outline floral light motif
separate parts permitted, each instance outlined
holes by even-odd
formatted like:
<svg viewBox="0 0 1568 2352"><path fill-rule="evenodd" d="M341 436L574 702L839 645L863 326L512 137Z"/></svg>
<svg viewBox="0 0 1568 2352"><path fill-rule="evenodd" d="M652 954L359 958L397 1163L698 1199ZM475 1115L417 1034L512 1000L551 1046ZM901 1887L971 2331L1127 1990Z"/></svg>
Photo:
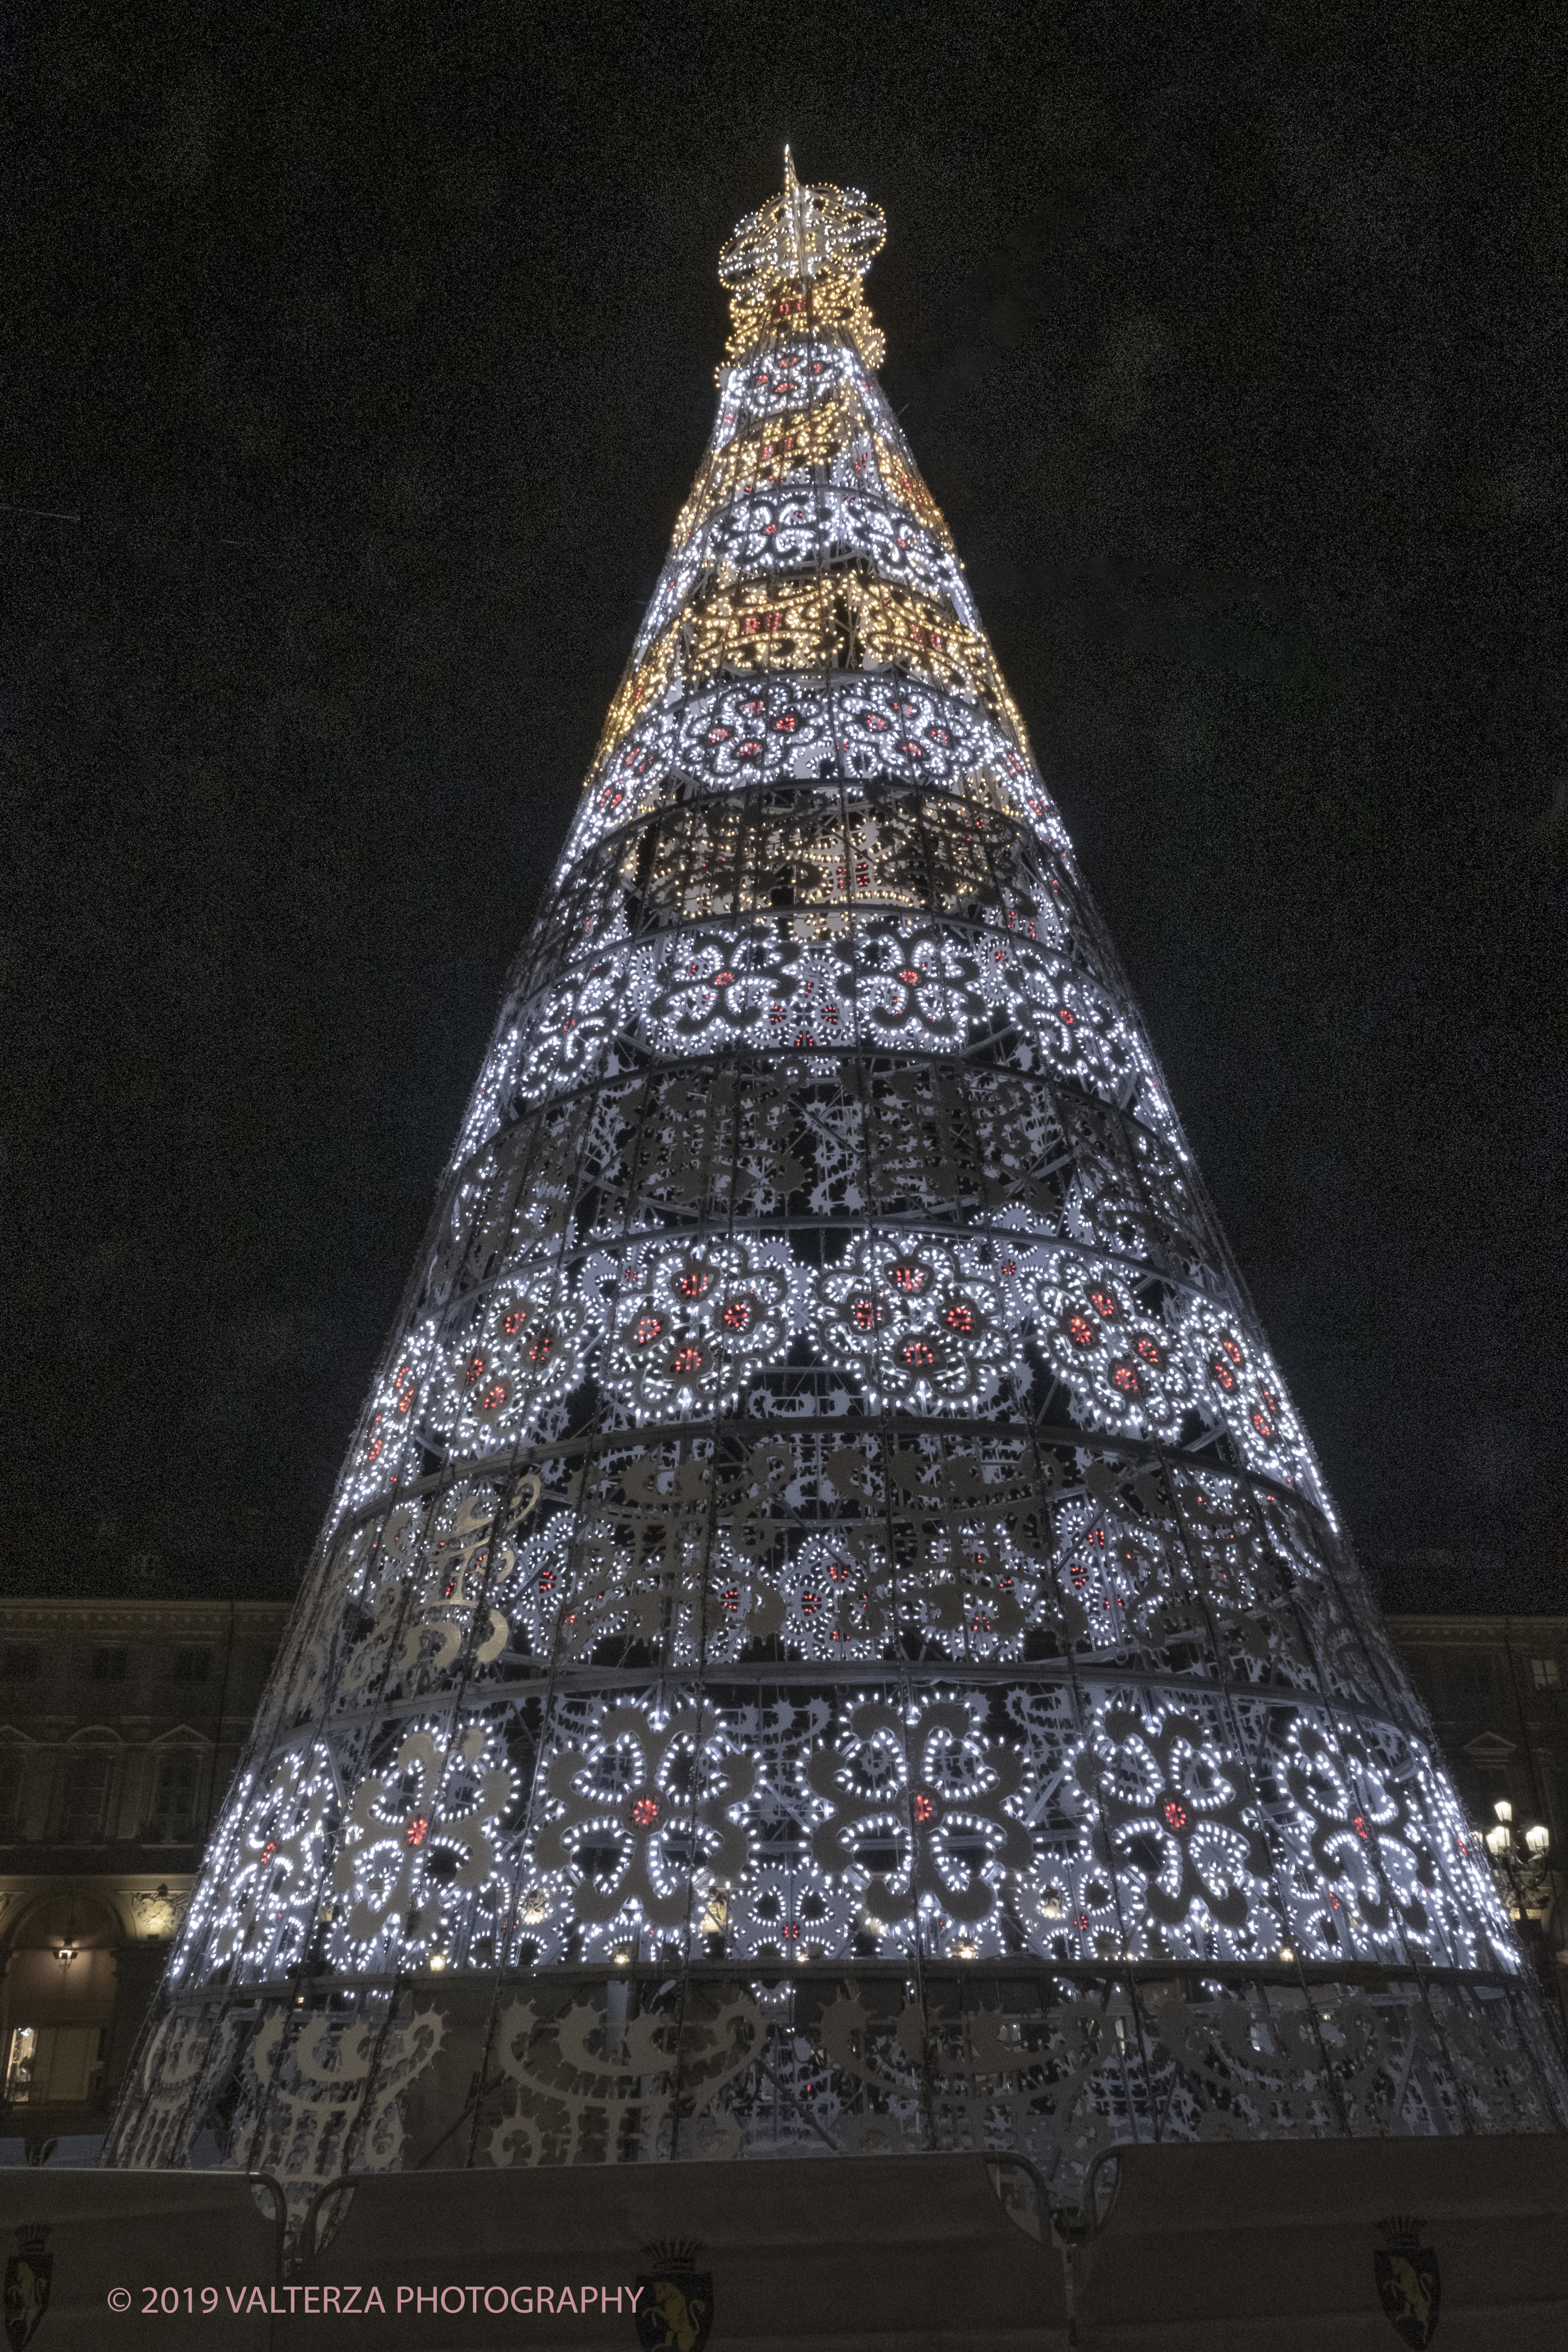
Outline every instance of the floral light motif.
<svg viewBox="0 0 1568 2352"><path fill-rule="evenodd" d="M240 1962L261 1975L297 1958L302 1948L309 1909L318 1885L326 1842L328 1811L334 1795L329 1769L322 1757L308 1748L291 1751L278 1760L265 1789L240 1783L216 1843L225 1856L222 1880L224 1901L211 1925L208 1954L211 1963L220 1967ZM201 1922L193 1917L186 1933L187 1944L198 1933Z"/></svg>
<svg viewBox="0 0 1568 2352"><path fill-rule="evenodd" d="M541 1410L576 1387L584 1370L593 1330L572 1303L559 1268L547 1265L512 1275L496 1286L477 1324L470 1328L457 1348L457 1413L454 1435L456 1451L489 1452L534 1427Z"/></svg>
<svg viewBox="0 0 1568 2352"><path fill-rule="evenodd" d="M602 1709L585 1741L552 1758L546 1784L549 1816L534 1834L532 1861L540 1874L570 1879L577 1917L598 1926L623 1919L635 1934L639 1921L657 1929L683 1926L691 1908L693 1872L700 1869L733 1882L740 1877L748 1858L748 1837L737 1811L756 1780L753 1761L719 1738L712 1710L681 1709L662 1723L633 1706Z"/></svg>
<svg viewBox="0 0 1568 2352"><path fill-rule="evenodd" d="M1244 1459L1252 1466L1320 1497L1321 1486L1313 1461L1281 1379L1259 1337L1248 1329L1245 1318L1238 1312L1221 1312L1207 1302L1193 1302L1183 1319L1180 1338L1197 1400L1208 1418L1224 1425L1233 1435Z"/></svg>
<svg viewBox="0 0 1568 2352"><path fill-rule="evenodd" d="M927 1236L889 1234L857 1240L842 1264L822 1274L817 1285L817 1330L825 1358L862 1381L869 1399L920 1402L934 1410L974 1408L989 1394L1007 1359L998 1351L1007 1318L1001 1286L965 1252Z"/></svg>
<svg viewBox="0 0 1568 2352"><path fill-rule="evenodd" d="M414 1948L435 1942L464 1897L485 1888L497 1874L498 1858L493 1831L516 1794L516 1780L476 1726L447 1746L435 1729L413 1729L402 1738L387 1768L366 1776L354 1791L331 1881L334 1901L345 1906L340 1933L350 1947L368 1949L387 1937Z"/></svg>
<svg viewBox="0 0 1568 2352"><path fill-rule="evenodd" d="M600 1261L591 1271L607 1292L612 1323L600 1373L606 1388L632 1411L645 1416L669 1410L713 1409L732 1402L753 1371L782 1357L788 1345L793 1268L784 1253L742 1243L711 1241L684 1247L651 1246L628 1256L613 1274Z"/></svg>
<svg viewBox="0 0 1568 2352"><path fill-rule="evenodd" d="M900 1920L927 1905L938 1916L972 1924L991 1915L1000 1873L1027 1866L1032 1853L1030 1840L1008 1804L1022 1787L1023 1766L1015 1749L986 1738L965 1702L936 1701L906 1716L894 1705L872 1702L853 1711L843 1747L817 1750L808 1769L809 1784L829 1809L812 1835L812 1854L830 1877L851 1873L870 1912L884 1920Z"/></svg>
<svg viewBox="0 0 1568 2352"><path fill-rule="evenodd" d="M884 1544L875 1533L854 1528L833 1537L809 1536L782 1576L784 1640L805 1659L871 1658L881 1655L892 1629L894 1595L891 1569Z"/></svg>
<svg viewBox="0 0 1568 2352"><path fill-rule="evenodd" d="M1101 1818L1092 1841L1097 1853L1123 1885L1142 1883L1142 1900L1127 1906L1161 1928L1213 1933L1230 1939L1248 1928L1279 1943L1278 1921L1269 1917L1270 1853L1247 1768L1240 1759L1226 1753L1211 1730L1199 1720L1174 1710L1149 1719L1123 1705L1105 1708L1076 1767L1079 1782L1096 1798Z"/></svg>
<svg viewBox="0 0 1568 2352"><path fill-rule="evenodd" d="M1136 1274L1126 1266L1049 1250L1021 1261L1017 1279L1032 1309L1041 1346L1053 1370L1073 1395L1076 1411L1088 1425L1140 1434L1177 1430L1192 1398L1192 1380L1176 1336L1161 1317L1145 1307Z"/></svg>

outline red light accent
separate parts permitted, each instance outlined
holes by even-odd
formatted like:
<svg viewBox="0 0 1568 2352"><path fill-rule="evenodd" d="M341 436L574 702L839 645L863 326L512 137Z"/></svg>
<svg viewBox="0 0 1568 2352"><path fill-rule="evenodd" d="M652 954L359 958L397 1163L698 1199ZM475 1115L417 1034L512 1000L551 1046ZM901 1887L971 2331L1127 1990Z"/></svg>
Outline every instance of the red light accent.
<svg viewBox="0 0 1568 2352"><path fill-rule="evenodd" d="M975 1318L973 1311L967 1304L956 1303L947 1308L945 1318L949 1328L963 1335L972 1335L975 1329Z"/></svg>
<svg viewBox="0 0 1568 2352"><path fill-rule="evenodd" d="M530 1361L541 1365L552 1352L556 1343L556 1335L547 1330L538 1335L528 1351Z"/></svg>
<svg viewBox="0 0 1568 2352"><path fill-rule="evenodd" d="M1120 1363L1113 1368L1112 1375L1113 1384L1125 1395L1135 1398L1143 1393L1144 1383L1141 1376L1134 1367L1127 1363Z"/></svg>
<svg viewBox="0 0 1568 2352"><path fill-rule="evenodd" d="M1368 1839L1368 1832L1364 1820L1362 1815L1358 1814L1353 1818L1353 1826L1358 1838L1364 1842Z"/></svg>
<svg viewBox="0 0 1568 2352"><path fill-rule="evenodd" d="M424 1816L415 1816L409 1821L405 1828L405 1841L409 1847L416 1850L423 1844L431 1825L429 1818Z"/></svg>
<svg viewBox="0 0 1568 2352"><path fill-rule="evenodd" d="M853 1301L851 1310L851 1318L861 1330L870 1330L875 1328L882 1319L880 1311L873 1301L862 1298Z"/></svg>
<svg viewBox="0 0 1568 2352"><path fill-rule="evenodd" d="M925 1340L914 1339L907 1343L902 1352L902 1360L912 1368L927 1368L933 1366L936 1360L935 1350Z"/></svg>
<svg viewBox="0 0 1568 2352"><path fill-rule="evenodd" d="M917 987L923 975L922 968L903 968L899 973L899 979L908 987Z"/></svg>
<svg viewBox="0 0 1568 2352"><path fill-rule="evenodd" d="M677 1350L673 1361L673 1368L678 1374L694 1374L701 1370L704 1359L700 1348L689 1345Z"/></svg>
<svg viewBox="0 0 1568 2352"><path fill-rule="evenodd" d="M662 1335L664 1327L662 1318L653 1315L645 1314L634 1325L632 1336L639 1346L646 1346Z"/></svg>
<svg viewBox="0 0 1568 2352"><path fill-rule="evenodd" d="M722 1319L726 1328L735 1332L742 1332L749 1328L752 1318L752 1308L750 1303L743 1298L729 1301L723 1309Z"/></svg>
<svg viewBox="0 0 1568 2352"><path fill-rule="evenodd" d="M1166 1801L1162 1810L1166 1824L1174 1831L1180 1831L1187 1825L1188 1815L1185 1807L1174 1798Z"/></svg>
<svg viewBox="0 0 1568 2352"><path fill-rule="evenodd" d="M704 1296L710 1286L711 1277L706 1274L697 1270L688 1270L677 1277L674 1286L681 1296L689 1298L696 1298Z"/></svg>
<svg viewBox="0 0 1568 2352"><path fill-rule="evenodd" d="M514 1338L520 1332L526 1320L526 1308L517 1307L508 1311L503 1318L502 1328L505 1336Z"/></svg>
<svg viewBox="0 0 1568 2352"><path fill-rule="evenodd" d="M507 1392L504 1382L497 1381L484 1392L480 1400L481 1410L486 1412L497 1411L505 1403Z"/></svg>
<svg viewBox="0 0 1568 2352"><path fill-rule="evenodd" d="M634 1800L631 1807L631 1816L634 1825L644 1829L652 1826L659 1819L660 1806L653 1797L646 1795Z"/></svg>
<svg viewBox="0 0 1568 2352"><path fill-rule="evenodd" d="M1134 1342L1134 1350L1145 1362L1156 1369L1162 1366L1164 1360L1162 1351L1155 1341L1146 1336L1141 1336Z"/></svg>
<svg viewBox="0 0 1568 2352"><path fill-rule="evenodd" d="M915 1794L913 1802L914 1818L917 1823L924 1825L930 1823L936 1818L936 1807L933 1798L923 1791Z"/></svg>
<svg viewBox="0 0 1568 2352"><path fill-rule="evenodd" d="M1097 1331L1087 1317L1079 1311L1069 1315L1066 1327L1068 1334L1076 1346L1086 1347L1095 1344L1098 1337Z"/></svg>
<svg viewBox="0 0 1568 2352"><path fill-rule="evenodd" d="M892 1268L892 1278L897 1287L906 1292L919 1292L925 1288L928 1278L926 1269L915 1262L901 1262Z"/></svg>

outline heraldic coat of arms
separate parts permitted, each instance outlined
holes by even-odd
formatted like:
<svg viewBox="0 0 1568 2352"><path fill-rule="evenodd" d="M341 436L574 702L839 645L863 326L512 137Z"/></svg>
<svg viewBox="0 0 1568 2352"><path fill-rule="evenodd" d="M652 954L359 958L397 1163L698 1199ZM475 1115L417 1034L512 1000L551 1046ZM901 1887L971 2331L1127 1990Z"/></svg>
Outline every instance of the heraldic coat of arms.
<svg viewBox="0 0 1568 2352"><path fill-rule="evenodd" d="M638 2274L637 2284L646 2292L639 2302L636 2324L641 2343L648 2352L703 2352L713 2325L714 2294L712 2275L695 2268L701 2248L697 2242L658 2242L643 2248L653 2261L653 2269Z"/></svg>
<svg viewBox="0 0 1568 2352"><path fill-rule="evenodd" d="M1440 2283L1436 2252L1419 2243L1423 2224L1417 2217L1392 2216L1379 2223L1388 2245L1374 2254L1375 2275L1384 2313L1412 2352L1423 2352L1436 2334L1439 2310Z"/></svg>
<svg viewBox="0 0 1568 2352"><path fill-rule="evenodd" d="M48 2307L53 2258L47 2247L48 2225L25 2222L16 2231L16 2251L8 2257L5 2267L3 2293L5 2334L10 2352L25 2352Z"/></svg>

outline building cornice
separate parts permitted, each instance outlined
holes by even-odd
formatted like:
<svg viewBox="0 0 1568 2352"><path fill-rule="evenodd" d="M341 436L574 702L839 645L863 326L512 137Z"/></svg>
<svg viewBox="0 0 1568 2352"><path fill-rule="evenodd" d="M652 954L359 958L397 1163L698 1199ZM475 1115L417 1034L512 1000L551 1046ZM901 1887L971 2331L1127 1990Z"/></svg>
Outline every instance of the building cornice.
<svg viewBox="0 0 1568 2352"><path fill-rule="evenodd" d="M1568 1615L1490 1615L1443 1612L1421 1613L1385 1612L1384 1622L1392 1636L1469 1643L1495 1643L1500 1639L1532 1638L1538 1640L1568 1642Z"/></svg>
<svg viewBox="0 0 1568 2352"><path fill-rule="evenodd" d="M62 1599L44 1597L0 1600L0 1639L22 1631L42 1631L49 1627L122 1626L127 1630L169 1628L225 1633L232 1622L236 1630L246 1625L270 1630L285 1623L294 1605L291 1601L226 1601L208 1600Z"/></svg>

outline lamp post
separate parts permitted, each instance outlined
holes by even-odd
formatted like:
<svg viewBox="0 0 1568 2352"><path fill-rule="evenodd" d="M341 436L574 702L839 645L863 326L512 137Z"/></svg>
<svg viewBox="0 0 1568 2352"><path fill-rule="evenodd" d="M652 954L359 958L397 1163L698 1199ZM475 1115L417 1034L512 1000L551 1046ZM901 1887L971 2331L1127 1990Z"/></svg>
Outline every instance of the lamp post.
<svg viewBox="0 0 1568 2352"><path fill-rule="evenodd" d="M1501 1799L1495 1803L1496 1824L1482 1834L1500 1892L1511 1916L1522 1922L1529 1911L1550 1903L1550 1864L1551 1832L1545 1825L1535 1822L1521 1832L1514 1827L1511 1802Z"/></svg>

